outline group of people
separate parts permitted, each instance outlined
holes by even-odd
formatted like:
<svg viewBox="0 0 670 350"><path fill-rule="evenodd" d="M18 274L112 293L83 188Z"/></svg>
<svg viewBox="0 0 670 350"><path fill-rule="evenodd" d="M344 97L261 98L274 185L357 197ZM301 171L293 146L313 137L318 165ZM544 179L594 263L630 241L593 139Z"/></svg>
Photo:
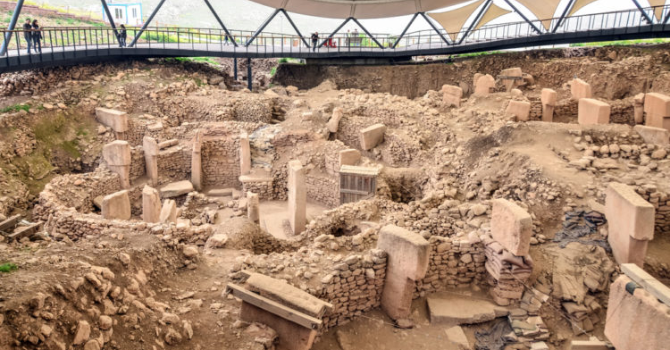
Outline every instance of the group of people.
<svg viewBox="0 0 670 350"><path fill-rule="evenodd" d="M24 38L27 44L27 53L31 55L31 48L36 53L42 53L42 49L41 45L44 38L41 28L37 19L31 21L31 19L27 18L23 26ZM117 38L119 43L119 47L126 47L127 33L125 25L121 24L117 32Z"/></svg>
<svg viewBox="0 0 670 350"><path fill-rule="evenodd" d="M41 44L43 37L42 32L37 19L36 19L31 22L31 18L27 18L23 26L24 36L27 43L27 53L30 54L32 47L37 54L37 52L42 53Z"/></svg>

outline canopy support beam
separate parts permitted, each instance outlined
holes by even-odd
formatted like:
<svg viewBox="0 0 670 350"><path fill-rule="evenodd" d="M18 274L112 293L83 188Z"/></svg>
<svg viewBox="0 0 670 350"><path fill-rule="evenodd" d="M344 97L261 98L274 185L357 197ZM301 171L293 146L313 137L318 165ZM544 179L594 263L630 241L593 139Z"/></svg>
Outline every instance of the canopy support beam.
<svg viewBox="0 0 670 350"><path fill-rule="evenodd" d="M120 45L121 43L120 38L113 18L106 2L106 0L101 0L103 8L109 21L115 35L115 36Z"/></svg>
<svg viewBox="0 0 670 350"><path fill-rule="evenodd" d="M420 14L416 13L415 13L401 34L397 39L393 45L392 48L395 49L399 43L400 41L405 35L409 29L410 27L418 16Z"/></svg>
<svg viewBox="0 0 670 350"><path fill-rule="evenodd" d="M23 8L24 0L18 0L13 14L5 36L3 44L0 50L0 55L4 56L7 52L7 50L13 34L12 32L15 28L22 9ZM20 48L20 43L17 43L17 48Z"/></svg>
<svg viewBox="0 0 670 350"><path fill-rule="evenodd" d="M297 27L292 20L288 13L282 7L281 12L284 14L291 25L303 42L307 48L311 48L307 40L303 36Z"/></svg>
<svg viewBox="0 0 670 350"><path fill-rule="evenodd" d="M238 44L237 44L235 39L231 34L213 7L209 1L210 0L204 0L204 1L214 16L217 21L228 37L230 37L234 46L238 48Z"/></svg>
<svg viewBox="0 0 670 350"><path fill-rule="evenodd" d="M419 16L420 14L426 21L445 43L448 47L450 45L449 41L446 39L435 25L434 23L430 21L430 19L426 16L425 12L419 12Z"/></svg>
<svg viewBox="0 0 670 350"><path fill-rule="evenodd" d="M510 0L505 0L505 1L513 10L515 12L523 18L538 34L542 34L542 31L525 16L522 12L518 10L518 8L511 3Z"/></svg>
<svg viewBox="0 0 670 350"><path fill-rule="evenodd" d="M652 19L644 10L637 0L632 0L636 6L640 11L646 20L649 24L653 24L653 20Z"/></svg>
<svg viewBox="0 0 670 350"><path fill-rule="evenodd" d="M327 42L335 36L348 22L352 20L352 17L350 17L346 19L328 36L325 40L322 41L320 45L318 45L318 48L321 48Z"/></svg>
<svg viewBox="0 0 670 350"><path fill-rule="evenodd" d="M366 33L366 35L376 43L379 48L383 50L384 48L382 44L366 29L356 18L352 17L351 19Z"/></svg>
<svg viewBox="0 0 670 350"><path fill-rule="evenodd" d="M129 47L133 47L137 42L140 38L143 33L148 27L166 0L161 0L150 16L136 35L132 42L130 43Z"/></svg>
<svg viewBox="0 0 670 350"><path fill-rule="evenodd" d="M458 45L462 44L462 43L469 35L473 29L481 20L483 16L493 3L493 0L487 0L487 1L481 9L471 24L458 43Z"/></svg>
<svg viewBox="0 0 670 350"><path fill-rule="evenodd" d="M568 14L573 8L576 2L576 0L570 0L569 4L566 7L564 11L552 31L552 33L556 33L557 31L563 23L564 19L566 18Z"/></svg>
<svg viewBox="0 0 670 350"><path fill-rule="evenodd" d="M247 42L245 46L245 47L249 47L249 46L261 33L274 18L280 11L282 9L276 9L269 18L264 21L264 22L250 38Z"/></svg>

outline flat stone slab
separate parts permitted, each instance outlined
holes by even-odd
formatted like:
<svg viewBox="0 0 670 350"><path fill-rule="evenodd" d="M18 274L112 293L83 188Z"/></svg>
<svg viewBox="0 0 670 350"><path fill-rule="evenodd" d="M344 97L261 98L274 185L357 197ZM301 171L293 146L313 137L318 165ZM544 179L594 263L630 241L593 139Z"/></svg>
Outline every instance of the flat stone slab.
<svg viewBox="0 0 670 350"><path fill-rule="evenodd" d="M466 335L463 330L459 325L454 327L450 328L445 331L447 336L448 341L452 344L459 350L469 350L470 346Z"/></svg>
<svg viewBox="0 0 670 350"><path fill-rule="evenodd" d="M212 189L206 192L207 196L212 197L231 197L233 194L233 189L231 188L228 188L224 189Z"/></svg>
<svg viewBox="0 0 670 350"><path fill-rule="evenodd" d="M172 198L187 194L194 191L194 187L192 183L187 180L171 183L165 186L160 190L162 198Z"/></svg>
<svg viewBox="0 0 670 350"><path fill-rule="evenodd" d="M509 312L507 309L500 307L493 303L485 300L470 298L466 296L457 296L451 295L447 297L438 295L427 297L428 307L431 323L436 324L443 323L460 324L476 324L491 321L498 317L506 316Z"/></svg>

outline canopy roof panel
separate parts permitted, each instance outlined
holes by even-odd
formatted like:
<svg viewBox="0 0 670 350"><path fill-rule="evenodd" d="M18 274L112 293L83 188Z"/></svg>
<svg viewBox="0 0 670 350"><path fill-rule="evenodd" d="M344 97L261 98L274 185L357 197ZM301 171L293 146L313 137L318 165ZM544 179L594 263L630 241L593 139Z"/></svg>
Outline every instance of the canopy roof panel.
<svg viewBox="0 0 670 350"><path fill-rule="evenodd" d="M438 13L430 13L429 16L436 20L447 32L453 41L455 41L464 25L470 16L483 4L485 0L479 0L474 3L451 11Z"/></svg>
<svg viewBox="0 0 670 350"><path fill-rule="evenodd" d="M466 3L472 0L251 0L257 3L276 8L283 8L288 11L301 14L329 18L343 18L353 17L360 19L386 18L413 14L419 12L425 12L460 4Z"/></svg>

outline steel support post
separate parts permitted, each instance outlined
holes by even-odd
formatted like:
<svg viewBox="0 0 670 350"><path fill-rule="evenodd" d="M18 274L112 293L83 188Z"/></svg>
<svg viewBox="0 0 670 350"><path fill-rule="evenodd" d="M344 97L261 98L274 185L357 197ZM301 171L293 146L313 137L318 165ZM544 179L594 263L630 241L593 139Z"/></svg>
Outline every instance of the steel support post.
<svg viewBox="0 0 670 350"><path fill-rule="evenodd" d="M247 42L245 46L248 47L267 26L281 10L282 9L276 9L273 13L259 28L252 36Z"/></svg>
<svg viewBox="0 0 670 350"><path fill-rule="evenodd" d="M234 62L234 80L237 81L238 79L238 61L237 57L235 57L233 58Z"/></svg>
<svg viewBox="0 0 670 350"><path fill-rule="evenodd" d="M117 30L116 26L111 13L108 7L106 0L101 0L103 8L112 28L115 36L120 45L121 44L118 31Z"/></svg>
<svg viewBox="0 0 670 350"><path fill-rule="evenodd" d="M577 0L570 0L570 1L563 12L557 23L552 31L552 33L556 33L556 32L560 27L563 23L564 20L569 12L573 7L576 1Z"/></svg>
<svg viewBox="0 0 670 350"><path fill-rule="evenodd" d="M133 47L137 42L143 33L147 28L157 13L165 2L167 0L161 0L150 16L136 35L132 42L130 43L129 47Z"/></svg>
<svg viewBox="0 0 670 350"><path fill-rule="evenodd" d="M432 28L445 43L445 44L450 45L449 41L441 34L439 30L426 15L424 12L420 12L419 15L421 15Z"/></svg>
<svg viewBox="0 0 670 350"><path fill-rule="evenodd" d="M400 41L405 35L419 14L417 13L415 13L401 34L397 39L393 45L392 48L395 49L399 43Z"/></svg>
<svg viewBox="0 0 670 350"><path fill-rule="evenodd" d="M644 10L637 0L632 0L636 6L642 14L649 24L653 24L653 20L652 19Z"/></svg>
<svg viewBox="0 0 670 350"><path fill-rule="evenodd" d="M204 0L204 1L210 10L221 27L229 38L231 38L232 42L235 47L238 47L238 44L237 44L235 39L231 34L220 18L218 14L213 7L209 1L210 0Z"/></svg>
<svg viewBox="0 0 670 350"><path fill-rule="evenodd" d="M378 42L376 38L374 38L371 34L356 18L352 17L351 19L363 30L366 34L367 35L376 43L379 48L384 49L383 45Z"/></svg>
<svg viewBox="0 0 670 350"><path fill-rule="evenodd" d="M13 33L11 32L14 30L22 9L25 0L18 0L7 30L2 47L0 50L0 55L4 56L7 52L8 47ZM17 45L21 45L18 42Z"/></svg>
<svg viewBox="0 0 670 350"><path fill-rule="evenodd" d="M311 47L308 42L303 36L297 27L294 23L289 15L285 10L286 9L281 9L281 11L286 17L289 22L298 35L306 46L307 48L311 48Z"/></svg>
<svg viewBox="0 0 670 350"><path fill-rule="evenodd" d="M321 48L327 42L331 39L348 23L352 18L350 17L346 19L328 36L325 40L322 41L320 45L318 45L318 48Z"/></svg>
<svg viewBox="0 0 670 350"><path fill-rule="evenodd" d="M251 58L247 58L247 77L248 89L251 91L253 91L253 82L252 67L252 63Z"/></svg>
<svg viewBox="0 0 670 350"><path fill-rule="evenodd" d="M509 1L511 0L504 0L513 10L516 13L522 17L538 34L542 34L542 31L534 24L520 11Z"/></svg>
<svg viewBox="0 0 670 350"><path fill-rule="evenodd" d="M670 19L670 11L669 9L668 13L665 18L663 22L664 25L667 24Z"/></svg>
<svg viewBox="0 0 670 350"><path fill-rule="evenodd" d="M487 1L483 6L469 27L460 40L459 39L458 45L462 44L462 43L467 37L471 32L475 26L479 23L483 16L485 12L489 9L491 4L493 0L487 0Z"/></svg>

